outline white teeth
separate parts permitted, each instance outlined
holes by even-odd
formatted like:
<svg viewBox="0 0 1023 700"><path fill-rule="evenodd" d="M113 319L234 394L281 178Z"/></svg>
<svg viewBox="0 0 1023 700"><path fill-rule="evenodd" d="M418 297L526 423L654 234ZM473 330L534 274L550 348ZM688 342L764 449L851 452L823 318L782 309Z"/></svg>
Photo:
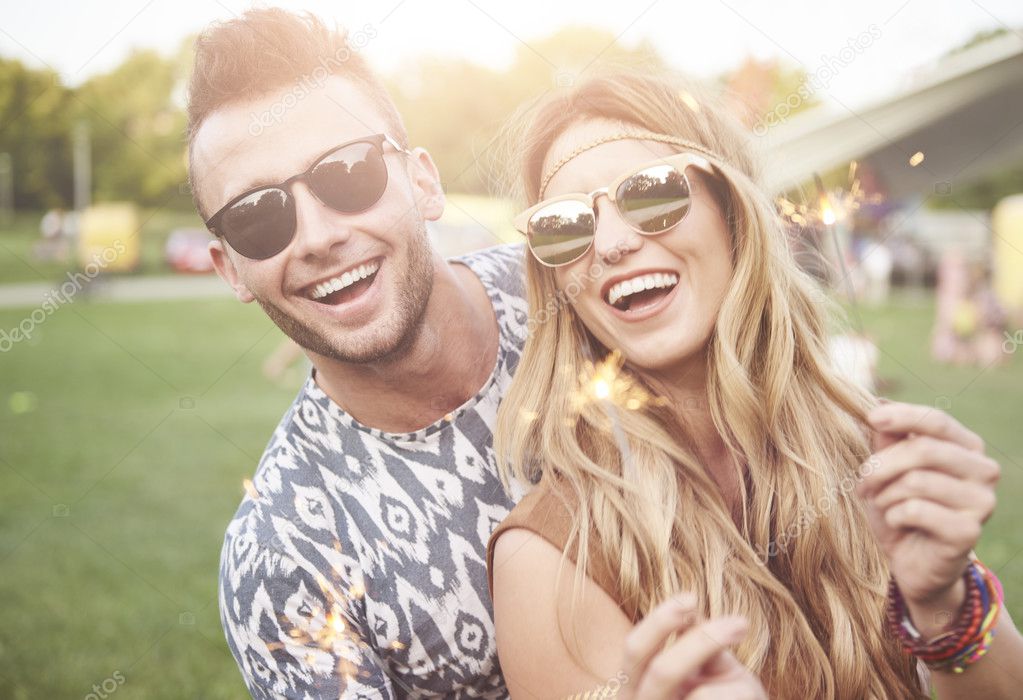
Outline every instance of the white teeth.
<svg viewBox="0 0 1023 700"><path fill-rule="evenodd" d="M311 299L316 300L347 287L354 283L375 273L379 268L379 263L374 261L345 272L339 276L318 284L309 295Z"/></svg>
<svg viewBox="0 0 1023 700"><path fill-rule="evenodd" d="M653 273L640 276L617 283L611 287L608 296L608 303L613 305L622 298L648 289L669 287L673 287L678 283L679 277L673 273Z"/></svg>

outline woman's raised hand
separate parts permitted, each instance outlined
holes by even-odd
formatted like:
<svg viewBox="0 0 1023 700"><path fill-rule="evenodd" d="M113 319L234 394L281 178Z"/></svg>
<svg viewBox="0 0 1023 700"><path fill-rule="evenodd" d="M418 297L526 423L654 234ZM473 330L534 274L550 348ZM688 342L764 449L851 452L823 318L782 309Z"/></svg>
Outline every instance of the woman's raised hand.
<svg viewBox="0 0 1023 700"><path fill-rule="evenodd" d="M737 700L757 700L768 697L758 679L733 656L729 648L741 641L748 628L744 618L731 616L705 620L699 616L694 595L682 593L663 602L636 625L626 639L618 698L652 700L685 698L691 700L726 698ZM664 646L672 632L679 635L670 645Z"/></svg>
<svg viewBox="0 0 1023 700"><path fill-rule="evenodd" d="M966 592L962 580L971 552L995 506L995 487L1000 475L999 463L985 454L983 440L946 413L933 407L889 402L874 409L867 418L877 432L873 454L861 472L865 476L857 489L865 501L872 529L889 561L891 572L911 611L955 612ZM915 623L925 628L941 627L942 616L932 621L927 614Z"/></svg>

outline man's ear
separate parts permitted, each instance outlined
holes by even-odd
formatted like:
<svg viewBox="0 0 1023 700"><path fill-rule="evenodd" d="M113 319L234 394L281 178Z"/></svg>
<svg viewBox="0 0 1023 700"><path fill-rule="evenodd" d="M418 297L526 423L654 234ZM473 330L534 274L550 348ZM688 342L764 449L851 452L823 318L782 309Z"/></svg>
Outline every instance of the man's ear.
<svg viewBox="0 0 1023 700"><path fill-rule="evenodd" d="M413 162L410 173L416 199L424 219L431 221L437 221L443 213L445 204L445 196L438 169L429 153L423 148L414 148L410 157Z"/></svg>
<svg viewBox="0 0 1023 700"><path fill-rule="evenodd" d="M233 261L223 242L219 237L209 242L208 249L212 261L217 274L231 286L238 300L244 303L249 303L253 301L254 297L241 280Z"/></svg>

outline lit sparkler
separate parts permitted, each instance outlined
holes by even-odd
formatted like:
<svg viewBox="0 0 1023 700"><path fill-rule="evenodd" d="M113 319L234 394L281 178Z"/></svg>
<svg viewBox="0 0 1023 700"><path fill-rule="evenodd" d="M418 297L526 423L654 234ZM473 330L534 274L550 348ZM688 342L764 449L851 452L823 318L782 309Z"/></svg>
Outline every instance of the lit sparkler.
<svg viewBox="0 0 1023 700"><path fill-rule="evenodd" d="M830 190L825 188L819 176L814 175L817 191L817 198L814 205L803 203L798 204L783 196L777 199L777 203L781 217L801 227L820 224L830 226L849 217L866 204L880 204L884 199L881 194L867 194L863 191L858 174L858 162L851 161L846 185Z"/></svg>
<svg viewBox="0 0 1023 700"><path fill-rule="evenodd" d="M327 653L338 659L335 672L344 682L341 691L341 697L345 697L347 685L359 679L369 678L372 674L367 670L361 669L348 658L345 652L354 649L359 649L359 657L364 651L374 654L357 630L349 624L350 612L349 603L365 596L365 587L361 579L346 587L341 584L340 572L335 568L332 576L338 578L336 586L321 574L317 574L316 579L326 605L325 609L314 608L308 621L302 622L297 627L294 621L283 615L280 620L292 642L310 650L305 657L308 664L315 665L318 651ZM397 640L393 640L387 644L394 650L406 649L407 645ZM267 645L272 650L285 648L285 644L279 642ZM333 547L335 551L341 552L340 541L335 541ZM337 590L345 590L347 595L336 594Z"/></svg>
<svg viewBox="0 0 1023 700"><path fill-rule="evenodd" d="M638 410L649 404L654 405L664 405L667 400L662 397L654 397L627 372L622 372L624 361L621 351L616 349L604 359L595 363L588 359L579 377L579 387L570 399L573 410L579 415L587 405L594 403L607 403L619 408L629 410Z"/></svg>

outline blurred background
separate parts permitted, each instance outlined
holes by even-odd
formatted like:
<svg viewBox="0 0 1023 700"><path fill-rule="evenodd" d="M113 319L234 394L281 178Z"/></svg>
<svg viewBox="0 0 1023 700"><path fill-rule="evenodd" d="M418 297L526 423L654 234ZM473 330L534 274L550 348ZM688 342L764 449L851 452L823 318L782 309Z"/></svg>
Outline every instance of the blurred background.
<svg viewBox="0 0 1023 700"><path fill-rule="evenodd" d="M215 593L221 537L273 429L304 378L305 364L256 305L239 305L209 268L206 230L193 211L186 181L184 92L195 34L207 23L239 15L248 3L195 0L61 3L5 1L0 22L0 605L0 698L238 698L246 693L220 629ZM705 79L725 96L765 159L764 183L776 197L798 259L849 312L831 340L836 363L882 395L945 409L982 435L1003 469L999 509L987 526L978 554L1001 576L1016 622L1023 619L1023 430L1023 6L1013 0L879 2L518 2L392 0L380 3L280 2L349 27L351 49L365 53L392 91L414 144L427 147L439 165L450 202L431 235L446 256L512 239L511 204L501 194L500 127L518 105L612 65L681 70Z"/></svg>

